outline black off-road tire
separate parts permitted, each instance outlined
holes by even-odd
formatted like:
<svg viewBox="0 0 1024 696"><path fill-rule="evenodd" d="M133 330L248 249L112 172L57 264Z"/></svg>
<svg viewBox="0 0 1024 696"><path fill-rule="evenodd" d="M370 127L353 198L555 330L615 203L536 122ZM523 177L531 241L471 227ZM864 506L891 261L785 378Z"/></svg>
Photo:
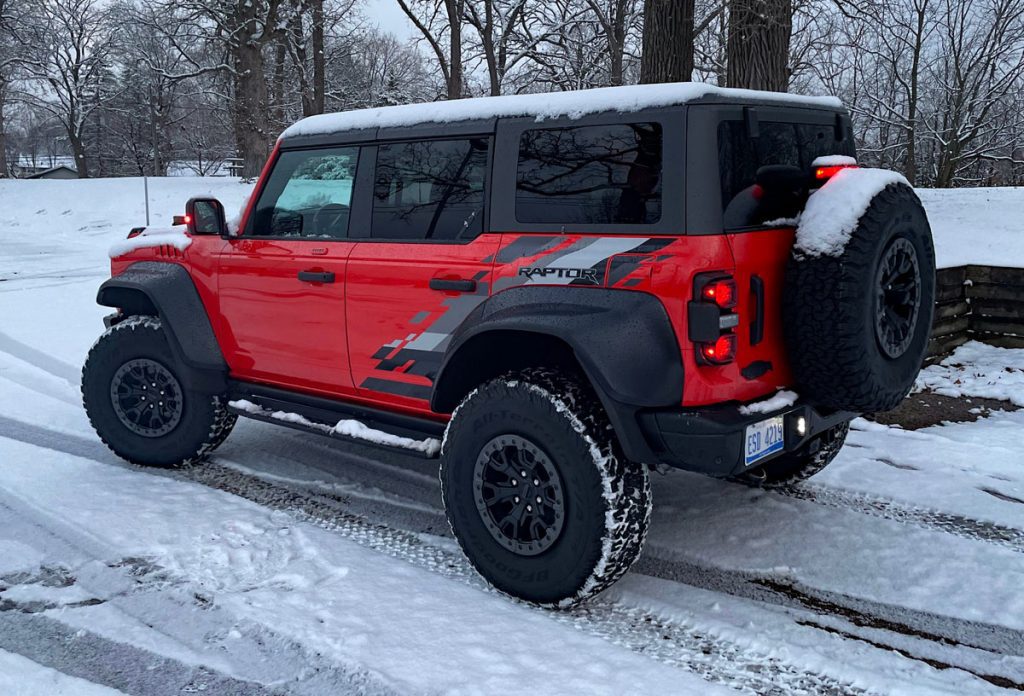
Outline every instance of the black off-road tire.
<svg viewBox="0 0 1024 696"><path fill-rule="evenodd" d="M849 423L843 423L815 437L798 450L777 456L763 465L734 478L734 480L754 487L770 489L781 488L806 480L823 470L838 454L842 448L849 431Z"/></svg>
<svg viewBox="0 0 1024 696"><path fill-rule="evenodd" d="M566 608L578 604L609 587L627 571L640 554L648 528L651 510L650 484L647 467L626 461L606 414L588 384L547 369L532 369L494 379L471 392L455 410L443 441L440 474L443 501L451 529L470 562L487 581L504 593L542 606ZM557 471L564 492L565 514L561 531L545 550L530 556L515 552L497 541L477 503L475 475L488 443L509 434L528 439L542 451Z"/></svg>
<svg viewBox="0 0 1024 696"><path fill-rule="evenodd" d="M150 316L132 316L108 329L92 347L83 367L82 384L83 403L90 422L103 442L119 457L138 465L169 468L200 462L227 438L238 418L226 409L226 397L196 392L188 389L179 364L172 353L159 318ZM134 360L147 360L160 365L175 377L181 390L181 407L176 422L168 432L157 435L145 435L135 432L123 423L115 408L111 392L112 383L119 369Z"/></svg>
<svg viewBox="0 0 1024 696"><path fill-rule="evenodd" d="M891 184L874 197L842 253L837 256L811 256L795 252L788 263L784 295L783 322L787 352L801 395L822 406L862 413L890 410L907 396L923 363L931 330L935 292L935 257L930 228L923 208L912 188L902 184ZM906 332L906 343L889 355L876 328L879 306L884 305L877 292L882 261L899 249L913 249L920 277L912 304L917 305L913 327Z"/></svg>

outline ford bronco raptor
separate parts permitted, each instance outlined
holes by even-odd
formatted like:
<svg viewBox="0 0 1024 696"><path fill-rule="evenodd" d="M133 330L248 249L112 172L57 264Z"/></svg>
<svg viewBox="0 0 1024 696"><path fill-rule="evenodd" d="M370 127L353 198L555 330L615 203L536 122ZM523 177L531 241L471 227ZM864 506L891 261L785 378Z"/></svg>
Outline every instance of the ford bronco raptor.
<svg viewBox="0 0 1024 696"><path fill-rule="evenodd" d="M813 475L837 456L854 414L892 408L907 394L922 362L929 336L934 288L934 254L926 214L910 186L895 180L870 194L839 245L812 253L800 250L801 211L852 169L855 150L849 115L837 101L678 84L469 100L313 116L287 129L280 138L237 225L229 227L220 202L194 198L170 231L135 230L113 255L112 276L99 290L98 303L116 309L84 365L82 386L87 416L115 453L136 464L170 467L200 461L226 439L238 415L439 458L443 501L455 537L477 570L500 591L546 606L570 606L602 591L624 574L640 553L652 510L648 468L666 465L761 486L784 485Z"/></svg>

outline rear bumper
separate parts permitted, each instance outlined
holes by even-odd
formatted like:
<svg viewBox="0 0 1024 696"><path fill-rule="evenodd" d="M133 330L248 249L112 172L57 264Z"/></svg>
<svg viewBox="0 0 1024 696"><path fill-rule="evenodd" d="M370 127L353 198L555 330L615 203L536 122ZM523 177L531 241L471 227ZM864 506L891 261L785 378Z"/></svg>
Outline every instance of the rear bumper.
<svg viewBox="0 0 1024 696"><path fill-rule="evenodd" d="M784 446L782 450L754 464L750 469L767 462L783 453L796 450L821 433L858 415L850 412L820 410L809 404L799 401L795 404L771 412L742 414L739 405L726 405L697 409L666 409L639 411L636 415L640 433L657 461L676 467L719 477L739 474L747 468L744 464L745 430L747 426L781 414L784 418ZM806 429L803 435L798 434L797 422L801 417L805 419Z"/></svg>

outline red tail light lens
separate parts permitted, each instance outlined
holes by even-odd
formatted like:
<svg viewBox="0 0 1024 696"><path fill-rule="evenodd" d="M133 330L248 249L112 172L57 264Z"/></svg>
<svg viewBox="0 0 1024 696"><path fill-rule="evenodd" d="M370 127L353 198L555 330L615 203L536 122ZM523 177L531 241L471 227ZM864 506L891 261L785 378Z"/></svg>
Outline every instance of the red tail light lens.
<svg viewBox="0 0 1024 696"><path fill-rule="evenodd" d="M821 166L815 168L814 176L817 181L824 182L831 178L840 171L846 169L853 169L858 168L858 165L852 164L845 164L843 165Z"/></svg>
<svg viewBox="0 0 1024 696"><path fill-rule="evenodd" d="M713 302L723 309L735 307L737 294L735 280L730 278L712 281L703 287L701 291L702 300Z"/></svg>
<svg viewBox="0 0 1024 696"><path fill-rule="evenodd" d="M708 363L719 365L729 363L735 359L737 343L735 334L723 334L713 343L701 344L699 349L701 357Z"/></svg>

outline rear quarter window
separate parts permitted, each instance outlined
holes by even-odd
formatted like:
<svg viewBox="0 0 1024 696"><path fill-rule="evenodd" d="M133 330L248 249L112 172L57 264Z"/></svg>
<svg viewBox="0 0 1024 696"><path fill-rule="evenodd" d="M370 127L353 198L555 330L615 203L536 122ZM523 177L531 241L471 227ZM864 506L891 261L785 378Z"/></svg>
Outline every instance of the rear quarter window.
<svg viewBox="0 0 1024 696"><path fill-rule="evenodd" d="M515 216L518 222L559 225L576 224L653 224L661 219L663 142L661 125L654 123L635 123L526 130L520 137L516 177Z"/></svg>

